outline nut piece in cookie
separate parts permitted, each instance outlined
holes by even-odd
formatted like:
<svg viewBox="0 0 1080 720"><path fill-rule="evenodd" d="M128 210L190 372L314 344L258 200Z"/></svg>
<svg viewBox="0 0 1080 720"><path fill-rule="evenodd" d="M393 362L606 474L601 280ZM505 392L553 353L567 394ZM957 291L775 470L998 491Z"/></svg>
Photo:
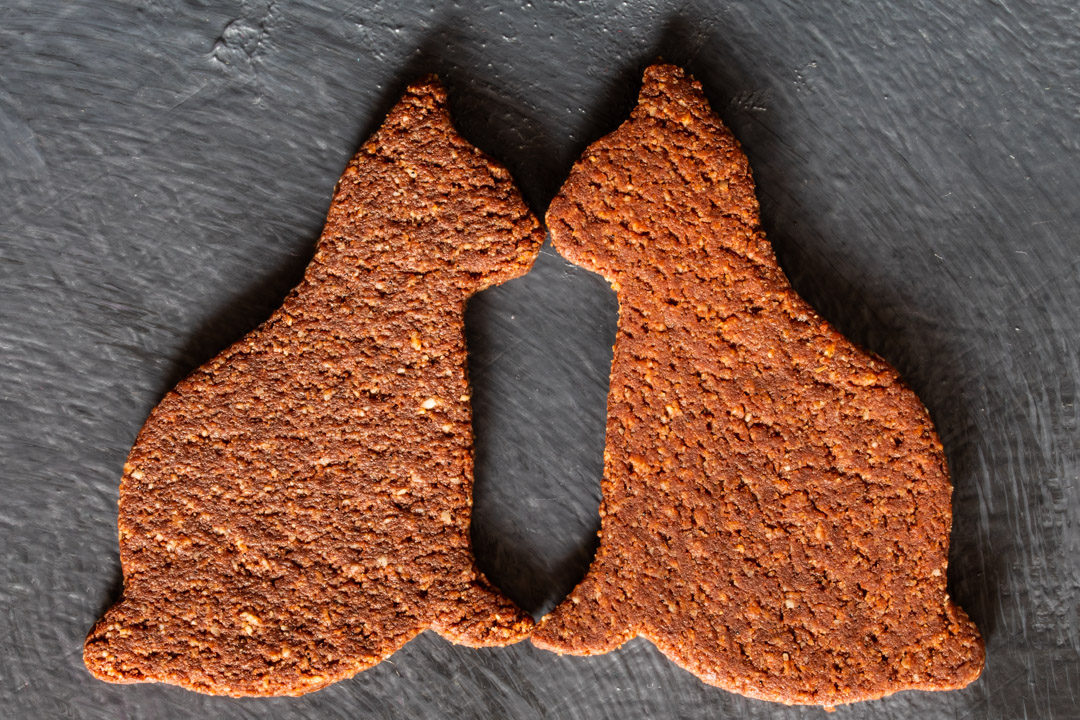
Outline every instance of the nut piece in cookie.
<svg viewBox="0 0 1080 720"><path fill-rule="evenodd" d="M600 546L584 581L534 630L533 643L560 653L601 654L640 634L701 680L747 696L786 703L831 705L875 698L905 689L942 690L967 686L982 670L984 651L977 629L945 591L952 490L943 451L927 411L889 365L843 338L791 289L762 231L749 165L737 142L709 106L700 86L677 67L657 64L646 71L638 105L622 127L588 147L546 214L555 247L568 259L604 276L617 291L620 313L610 383Z"/></svg>
<svg viewBox="0 0 1080 720"><path fill-rule="evenodd" d="M229 695L300 695L377 664L427 627L455 642L473 646L506 645L524 638L532 619L489 584L475 566L469 535L473 469L472 429L464 331L465 301L477 291L527 272L544 237L506 170L457 135L448 114L445 91L433 77L414 84L349 164L339 181L322 236L302 282L264 324L178 384L154 409L132 448L121 480L119 525L124 584L123 597L96 625L85 642L84 661L95 677L114 682L163 681L205 693Z"/></svg>

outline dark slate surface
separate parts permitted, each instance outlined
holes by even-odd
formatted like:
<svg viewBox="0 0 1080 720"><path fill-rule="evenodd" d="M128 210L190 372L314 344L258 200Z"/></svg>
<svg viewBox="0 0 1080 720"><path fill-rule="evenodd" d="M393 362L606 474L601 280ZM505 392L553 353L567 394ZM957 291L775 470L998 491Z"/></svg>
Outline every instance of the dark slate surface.
<svg viewBox="0 0 1080 720"><path fill-rule="evenodd" d="M92 680L81 664L81 639L119 589L115 497L124 456L151 407L174 382L263 319L303 273L339 172L409 79L436 70L448 83L458 124L468 138L509 165L534 209L541 214L580 151L629 112L643 65L658 55L688 65L751 156L768 232L796 288L844 333L893 362L927 403L940 429L954 474L955 506L949 586L988 638L985 676L965 691L934 694L911 692L837 711L839 718L1080 718L1080 446L1077 399L1080 365L1080 15L1073 0L914 3L752 2L342 2L335 8L261 0L199 3L8 0L0 10L0 705L0 716L15 718L711 718L822 717L820 709L774 707L704 686L640 639L603 658L560 658L528 646L472 652L426 633L376 669L302 699L229 701L162 686L112 686ZM474 300L468 317L479 458L474 535L481 564L505 590L538 614L551 607L583 574L595 544L604 402L616 308L606 284L545 249L533 273Z"/></svg>

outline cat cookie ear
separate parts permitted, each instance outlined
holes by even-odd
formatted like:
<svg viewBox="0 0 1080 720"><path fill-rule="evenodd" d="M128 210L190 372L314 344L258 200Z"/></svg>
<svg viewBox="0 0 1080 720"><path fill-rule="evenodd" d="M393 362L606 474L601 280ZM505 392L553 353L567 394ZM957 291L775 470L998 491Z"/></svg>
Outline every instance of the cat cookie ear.
<svg viewBox="0 0 1080 720"><path fill-rule="evenodd" d="M976 628L945 592L951 489L943 450L925 408L888 365L842 337L792 291L760 230L753 183L740 147L709 106L699 85L676 66L649 67L637 108L619 130L589 146L549 209L547 219L557 251L606 277L617 289L620 312L610 382L600 545L585 580L535 629L533 643L558 652L593 655L639 635L649 638L669 658L707 682L744 695L786 703L831 705L874 698L908 688L935 690L963 687L980 675L985 651Z"/></svg>
<svg viewBox="0 0 1080 720"><path fill-rule="evenodd" d="M319 688L379 662L427 627L468 645L505 645L528 635L532 619L489 584L475 566L469 538L473 459L470 400L465 371L464 299L481 287L527 272L544 237L505 170L457 135L448 119L445 92L433 77L411 86L385 123L350 163L339 183L317 251L301 283L265 323L177 385L152 412L131 451L121 480L119 523L124 596L94 627L85 643L84 660L94 676L114 682L162 681L206 693L230 695L297 695Z"/></svg>

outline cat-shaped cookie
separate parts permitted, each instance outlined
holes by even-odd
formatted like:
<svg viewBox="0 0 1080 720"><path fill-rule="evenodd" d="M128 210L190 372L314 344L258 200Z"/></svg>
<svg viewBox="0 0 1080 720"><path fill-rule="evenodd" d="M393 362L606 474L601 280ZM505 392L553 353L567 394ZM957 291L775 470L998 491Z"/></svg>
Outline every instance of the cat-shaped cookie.
<svg viewBox="0 0 1080 720"><path fill-rule="evenodd" d="M541 647L572 654L606 653L639 634L705 682L748 696L781 702L830 705L874 698L907 688L946 689L964 686L980 675L984 651L977 629L945 593L952 492L942 448L926 409L890 366L843 338L792 291L762 231L749 167L738 143L710 108L699 84L673 65L649 67L637 105L628 122L587 149L546 214L554 245L568 259L604 276L618 293L619 322L610 382L600 545L588 573L572 594L538 625L531 640Z"/></svg>
<svg viewBox="0 0 1080 720"><path fill-rule="evenodd" d="M524 204L508 172L460 137L451 124L443 88L430 77L412 86L347 167L338 185L317 250L303 280L268 321L177 385L152 412L129 455L121 484L119 524L124 596L96 625L85 642L84 660L93 674L110 682L163 681L207 693L233 695L293 695L309 692L379 662L427 627L458 643L475 646L511 644L528 634L533 621L487 582L475 566L469 538L473 462L470 400L463 329L465 302L475 292L527 272L539 250L544 231Z"/></svg>

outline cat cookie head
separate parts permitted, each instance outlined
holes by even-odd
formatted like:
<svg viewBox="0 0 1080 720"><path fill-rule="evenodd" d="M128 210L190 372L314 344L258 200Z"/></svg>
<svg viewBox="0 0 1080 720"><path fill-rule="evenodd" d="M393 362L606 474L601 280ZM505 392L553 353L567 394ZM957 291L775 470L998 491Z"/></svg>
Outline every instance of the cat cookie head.
<svg viewBox="0 0 1080 720"><path fill-rule="evenodd" d="M462 138L452 125L447 106L447 92L433 75L411 85L380 127L345 170L337 188L327 225L335 231L324 235L319 246L346 245L359 268L386 281L411 283L436 278L468 295L525 273L529 269L543 240L543 231L515 188L507 170ZM469 193L457 192L460 187L469 187Z"/></svg>
<svg viewBox="0 0 1080 720"><path fill-rule="evenodd" d="M759 222L758 205L751 188L749 165L735 138L711 110L700 84L675 65L653 65L646 70L637 104L629 119L614 132L588 147L548 210L548 222L556 248L569 259L620 284L628 274L665 264L677 271L680 266L698 265L726 250L745 256L768 251L767 244L757 238Z"/></svg>

